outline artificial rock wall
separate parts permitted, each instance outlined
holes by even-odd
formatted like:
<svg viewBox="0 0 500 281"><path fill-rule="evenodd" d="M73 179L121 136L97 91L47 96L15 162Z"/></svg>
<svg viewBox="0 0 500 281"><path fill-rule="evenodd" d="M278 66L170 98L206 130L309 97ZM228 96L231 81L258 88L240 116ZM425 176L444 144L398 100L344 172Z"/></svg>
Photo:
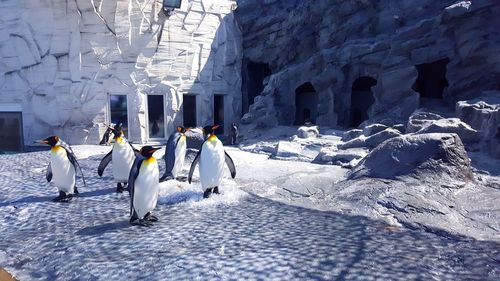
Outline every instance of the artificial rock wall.
<svg viewBox="0 0 500 281"><path fill-rule="evenodd" d="M108 117L108 94L124 94L128 96L129 138L137 142L147 142L146 119L146 94L165 94L166 101L167 133L171 132L174 125L182 124L182 94L197 94L198 112L198 125L204 125L213 121L212 94L226 94L225 109L226 126L241 116L240 34L232 13L236 1L228 0L184 0L180 9L176 9L173 15L167 18L161 10L163 1L153 0L2 0L0 4L0 103L18 104L22 108L24 128L24 142L29 145L34 140L53 134L58 134L71 143L97 143Z"/></svg>
<svg viewBox="0 0 500 281"><path fill-rule="evenodd" d="M443 93L443 101L451 106L458 100L474 98L484 90L499 89L500 83L500 2L492 0L450 1L418 0L399 0L377 1L360 0L348 1L339 0L289 1L267 0L240 0L235 15L241 27L243 36L243 77L248 78L247 67L249 62L269 65L271 75L263 79L263 89L241 122L263 127L272 127L278 125L292 125L295 108L294 96L296 88L310 81L318 95L316 124L332 126L349 124L352 85L357 78L365 76L377 79L377 84L371 88L375 101L368 111L369 120L405 120L420 104L420 95L413 89L418 75L416 65L449 59L446 68L446 77L448 84Z"/></svg>

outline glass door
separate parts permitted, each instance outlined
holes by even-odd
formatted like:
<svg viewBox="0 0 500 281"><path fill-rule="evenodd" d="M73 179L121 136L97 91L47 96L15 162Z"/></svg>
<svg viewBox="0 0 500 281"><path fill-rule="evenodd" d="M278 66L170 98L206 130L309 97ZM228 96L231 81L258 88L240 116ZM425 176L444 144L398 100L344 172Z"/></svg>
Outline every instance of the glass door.
<svg viewBox="0 0 500 281"><path fill-rule="evenodd" d="M22 112L0 112L0 151L5 152L19 152L23 150L23 143L22 120Z"/></svg>
<svg viewBox="0 0 500 281"><path fill-rule="evenodd" d="M110 112L110 122L116 125L117 124L122 123L122 128L124 132L126 138L129 138L128 131L128 122L127 99L126 95L109 95L110 102L109 100Z"/></svg>
<svg viewBox="0 0 500 281"><path fill-rule="evenodd" d="M147 105L148 113L148 131L150 139L165 139L165 126L164 103L164 95L148 95L147 97L148 107Z"/></svg>

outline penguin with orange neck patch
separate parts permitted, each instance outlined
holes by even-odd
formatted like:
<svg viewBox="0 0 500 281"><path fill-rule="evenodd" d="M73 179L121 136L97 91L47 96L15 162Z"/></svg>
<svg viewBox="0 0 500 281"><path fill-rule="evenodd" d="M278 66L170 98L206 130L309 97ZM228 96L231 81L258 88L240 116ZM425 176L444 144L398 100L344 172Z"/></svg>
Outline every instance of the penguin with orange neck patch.
<svg viewBox="0 0 500 281"><path fill-rule="evenodd" d="M121 122L114 127L108 127L114 135L114 142L112 150L102 159L98 167L98 175L102 177L104 170L111 161L114 180L117 184L117 192L122 193L125 189L125 185L127 184L129 173L135 158L135 154L139 151L133 147L124 136Z"/></svg>
<svg viewBox="0 0 500 281"><path fill-rule="evenodd" d="M204 191L203 197L208 198L211 193L219 194L219 186L223 176L224 163L228 166L233 179L236 175L236 171L234 163L230 156L225 151L222 143L215 134L215 130L220 126L218 124L213 126L208 126L204 127L204 132L207 136L201 148L193 161L189 172L188 181L191 183L195 167L199 163L200 182Z"/></svg>
<svg viewBox="0 0 500 281"><path fill-rule="evenodd" d="M130 224L142 226L151 226L153 222L159 221L157 217L151 214L152 210L156 207L159 190L159 170L157 161L153 154L156 151L160 149L149 146L145 146L141 148L140 153L136 158L131 168L128 180L128 187L130 194Z"/></svg>
<svg viewBox="0 0 500 281"><path fill-rule="evenodd" d="M76 159L76 157L71 147L57 136L51 136L43 140L35 141L38 143L47 144L51 147L50 160L46 173L46 178L49 183L53 180L54 184L59 190L59 196L52 200L56 202L70 202L74 193L79 194L78 190L76 186L76 180L77 166L80 171L85 186L86 185L82 170Z"/></svg>
<svg viewBox="0 0 500 281"><path fill-rule="evenodd" d="M186 131L190 130L190 128L185 128L182 126L177 126L176 132L171 135L168 140L165 148L166 152L164 156L165 164L166 168L164 173L160 179L160 182L170 179L183 180L185 181L185 176L183 179L179 177L184 165L186 152Z"/></svg>

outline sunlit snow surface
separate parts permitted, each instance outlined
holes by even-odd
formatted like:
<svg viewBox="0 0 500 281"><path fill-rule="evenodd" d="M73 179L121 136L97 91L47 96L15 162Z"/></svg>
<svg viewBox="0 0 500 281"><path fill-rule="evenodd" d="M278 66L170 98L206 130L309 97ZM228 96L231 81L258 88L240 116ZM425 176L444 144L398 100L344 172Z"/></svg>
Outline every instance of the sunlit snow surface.
<svg viewBox="0 0 500 281"><path fill-rule="evenodd" d="M161 220L151 228L135 227L128 224L129 197L127 193L117 194L111 180L111 168L107 168L102 179L98 177L96 171L99 161L110 148L103 147L77 146L75 150L80 162L87 178L87 188L80 185L81 195L68 204L50 202L57 194L55 187L45 181L45 170L49 156L49 151L0 156L0 265L21 280L298 280L487 280L499 280L499 243L483 242L451 236L446 238L422 231L389 226L382 222L361 217L298 207L269 199L283 190L280 185L290 185L289 199L311 196L322 186L309 186L308 176L314 175L321 185L331 185L342 176L342 172L333 167L269 160L260 154L254 157L232 150L238 172L236 181L226 178L221 185L221 193L204 201L196 173L193 185L183 182L169 181L161 184L159 201L155 213Z"/></svg>

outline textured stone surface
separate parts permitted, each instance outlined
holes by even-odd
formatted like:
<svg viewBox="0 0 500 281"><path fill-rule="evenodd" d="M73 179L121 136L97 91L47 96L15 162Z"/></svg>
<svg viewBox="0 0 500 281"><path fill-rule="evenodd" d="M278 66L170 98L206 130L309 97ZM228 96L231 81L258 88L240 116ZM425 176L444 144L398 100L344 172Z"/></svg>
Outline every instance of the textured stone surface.
<svg viewBox="0 0 500 281"><path fill-rule="evenodd" d="M374 148L383 142L387 140L401 135L400 131L390 128L389 128L370 136L366 137L362 134L361 136L346 142L337 146L342 149L355 148L361 147Z"/></svg>
<svg viewBox="0 0 500 281"><path fill-rule="evenodd" d="M449 62L446 66L446 77L448 84L443 93L445 103L453 104L457 101L476 97L483 90L497 89L500 78L500 34L496 31L500 25L500 5L494 0L461 1L439 1L427 0L405 1L394 0L384 1L306 1L292 0L288 1L240 0L236 13L236 17L243 31L243 72L247 66L245 62L255 62L267 64L271 73L265 80L260 100L250 107L249 115L245 115L245 122L271 127L278 125L292 125L295 108L294 92L302 84L310 81L318 96L316 125L349 126L352 84L360 76L368 76L377 80L377 84L371 88L375 101L368 111L368 116L377 122L382 119L396 120L395 124L405 122L412 112L419 107L420 100L419 95L413 88L417 77L416 65L433 62L448 58ZM263 115L267 122L261 122Z"/></svg>
<svg viewBox="0 0 500 281"><path fill-rule="evenodd" d="M305 126L301 126L303 127L299 127L297 131L297 136L300 138L305 138L316 137L319 135L319 131L317 126L311 126L309 127Z"/></svg>
<svg viewBox="0 0 500 281"><path fill-rule="evenodd" d="M166 105L165 110L167 134L173 130L174 126L182 122L182 95L188 93L198 95L198 126L213 122L212 106L213 94L225 94L225 114L227 131L231 123L241 116L240 72L241 36L231 11L236 1L226 0L183 0L181 6L168 19L161 10L162 1L128 0L6 0L0 2L0 102L18 103L22 106L25 144L55 132L72 143L98 143L100 134L106 129L101 123L108 121L107 102L109 94L123 94L128 96L129 138L138 142L147 141L147 94L165 94ZM96 130L95 124L101 125Z"/></svg>
<svg viewBox="0 0 500 281"><path fill-rule="evenodd" d="M460 139L457 134L441 134L434 133L430 134L421 134L400 136L387 141L373 150L354 168L349 177L350 179L354 179L362 177L375 177L380 178L393 179L399 176L413 174L422 174L435 177L446 176L451 180L456 181L473 181L474 179L468 156ZM423 180L428 180L428 177L422 177Z"/></svg>

